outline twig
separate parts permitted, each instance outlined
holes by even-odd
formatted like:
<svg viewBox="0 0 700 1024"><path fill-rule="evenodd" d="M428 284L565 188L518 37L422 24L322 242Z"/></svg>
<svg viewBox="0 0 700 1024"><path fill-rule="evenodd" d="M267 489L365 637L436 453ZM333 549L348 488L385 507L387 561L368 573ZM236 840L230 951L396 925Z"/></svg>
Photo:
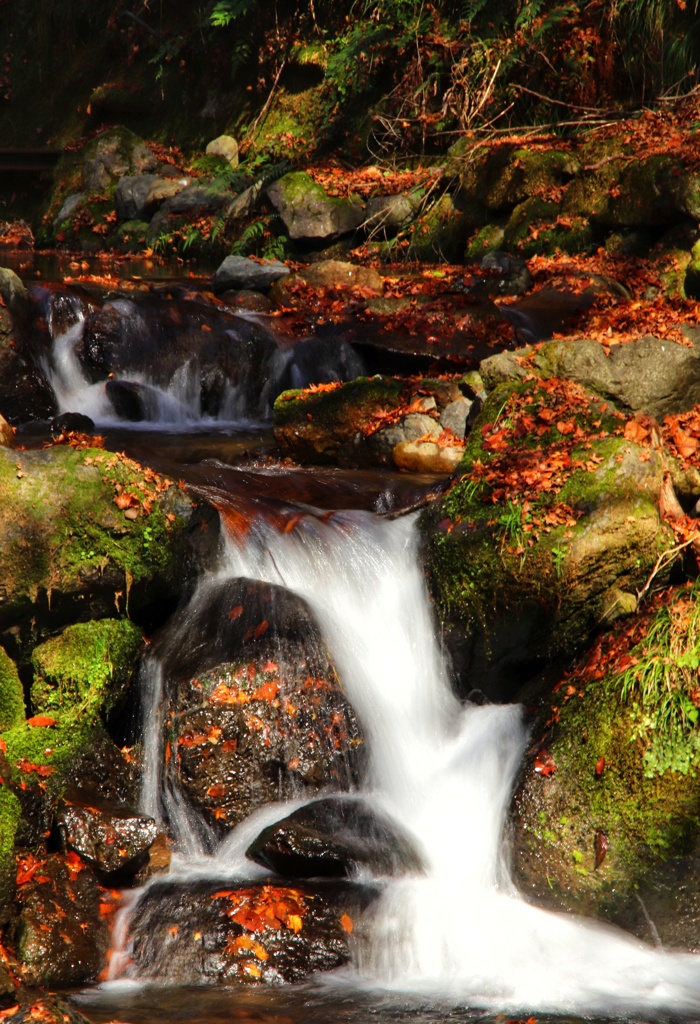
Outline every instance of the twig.
<svg viewBox="0 0 700 1024"><path fill-rule="evenodd" d="M571 110L579 110L603 117L614 117L618 119L630 116L631 112L627 111L603 110L593 107L558 100L535 91L517 83L512 83L512 87L529 94L550 104L561 106Z"/></svg>
<svg viewBox="0 0 700 1024"><path fill-rule="evenodd" d="M269 109L280 78L287 62L287 56L282 61L276 75L266 101L262 109L254 121L246 134L245 144L243 148L246 148L252 141L257 126L267 113Z"/></svg>
<svg viewBox="0 0 700 1024"><path fill-rule="evenodd" d="M643 588L637 592L637 605L639 606L643 598L650 588L653 581L660 572L674 562L677 555L683 550L696 542L700 537L700 531L696 531L689 539L661 553L656 562L654 567Z"/></svg>

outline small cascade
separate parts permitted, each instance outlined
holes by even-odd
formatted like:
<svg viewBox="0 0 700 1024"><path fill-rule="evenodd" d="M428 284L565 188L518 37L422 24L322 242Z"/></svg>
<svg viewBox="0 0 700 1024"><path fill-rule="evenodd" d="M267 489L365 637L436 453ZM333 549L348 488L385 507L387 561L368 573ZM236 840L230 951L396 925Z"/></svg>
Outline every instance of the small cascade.
<svg viewBox="0 0 700 1024"><path fill-rule="evenodd" d="M245 577L282 587L305 599L320 623L346 692L363 723L371 752L362 797L413 837L425 871L380 881L381 896L366 913L350 979L358 987L418 992L480 1008L566 1013L697 1013L700 1009L700 963L696 957L655 950L611 927L534 908L519 897L510 880L502 832L512 788L527 738L520 710L513 706L461 706L450 690L417 557L417 533L410 517L389 522L365 512L337 513L323 520L306 514L286 533L263 521L254 521L244 539L228 539L218 579ZM217 886L222 878L260 879L260 869L244 856L252 837L305 802L300 801L266 806L235 828L210 856L184 842L164 896L172 898L173 885L184 883ZM156 664L149 683L153 718L146 727L145 809L179 820L177 806L165 807L159 766L157 717L163 696ZM144 901L146 922L158 890L151 886Z"/></svg>
<svg viewBox="0 0 700 1024"><path fill-rule="evenodd" d="M86 299L81 295L43 290L37 299L48 328L51 348L41 356L42 369L55 394L60 413L72 412L87 415L99 426L134 424L181 430L203 427L250 424L270 419L273 400L285 388L357 377L363 372L363 363L350 346L339 340L306 339L293 348L282 349L262 317L207 304L191 292L184 295L128 294Z"/></svg>

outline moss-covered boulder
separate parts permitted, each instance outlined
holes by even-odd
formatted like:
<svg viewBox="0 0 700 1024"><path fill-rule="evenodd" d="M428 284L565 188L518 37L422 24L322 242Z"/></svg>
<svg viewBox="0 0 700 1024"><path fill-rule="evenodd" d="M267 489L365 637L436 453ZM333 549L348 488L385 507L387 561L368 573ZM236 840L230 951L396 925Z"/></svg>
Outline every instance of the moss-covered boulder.
<svg viewBox="0 0 700 1024"><path fill-rule="evenodd" d="M175 601L183 586L184 544L183 528L193 506L190 500L168 481L123 456L98 449L79 449L58 445L45 450L16 452L0 448L0 626L27 626L31 619L54 625L78 619L110 617L127 609L134 611L165 601Z"/></svg>
<svg viewBox="0 0 700 1024"><path fill-rule="evenodd" d="M21 814L21 806L17 796L5 785L3 777L3 784L0 788L0 924L5 924L10 916L10 910L15 890L16 870L15 847L15 838Z"/></svg>
<svg viewBox="0 0 700 1024"><path fill-rule="evenodd" d="M454 263L463 260L466 241L476 227L481 226L484 218L474 209L462 201L461 197L444 194L427 208L412 224L408 254L411 259L430 262L443 261Z"/></svg>
<svg viewBox="0 0 700 1024"><path fill-rule="evenodd" d="M436 436L440 434L439 413L462 394L457 381L418 379L410 380L376 375L370 378L360 377L342 384L338 383L284 392L277 398L273 410L275 437L283 447L292 451L296 457L314 462L336 462L344 466L393 465L392 452L394 446L408 437L401 427L407 418L416 414L421 416L422 428L411 436L413 440L426 433L426 427L432 424ZM464 383L465 392L470 393L471 389Z"/></svg>
<svg viewBox="0 0 700 1024"><path fill-rule="evenodd" d="M610 609L612 591L632 592L643 585L660 552L673 545L672 531L660 521L658 503L665 468L660 453L640 447L624 438L624 417L575 383L554 378L503 384L490 395L467 440L460 478L445 497L428 508L420 521L429 580L463 692L478 686L492 699L513 699L532 675L575 652Z"/></svg>
<svg viewBox="0 0 700 1024"><path fill-rule="evenodd" d="M619 624L597 640L574 670L560 681L541 712L514 804L515 878L526 897L544 906L608 918L634 931L644 939L697 952L700 921L700 748L698 670L700 663L700 607L697 586L662 593L646 612Z"/></svg>
<svg viewBox="0 0 700 1024"><path fill-rule="evenodd" d="M24 722L25 716L24 692L15 663L7 654L4 649L0 647L0 732Z"/></svg>
<svg viewBox="0 0 700 1024"><path fill-rule="evenodd" d="M95 712L99 711L108 712L119 699L121 688L131 676L142 641L141 630L128 619L105 619L86 623L79 623L69 626L59 635L46 641L34 649L32 656L34 675L31 691L32 706L35 711L49 714L72 706Z"/></svg>
<svg viewBox="0 0 700 1024"><path fill-rule="evenodd" d="M364 220L364 206L359 197L340 198L332 197L305 172L299 171L284 175L268 189L269 199L280 215L290 238L297 241L330 240L356 230Z"/></svg>
<svg viewBox="0 0 700 1024"><path fill-rule="evenodd" d="M569 253L584 253L591 250L595 243L593 230L588 219L584 217L561 216L559 203L533 196L517 206L513 211L505 227L502 245L509 252L516 252L525 257L541 254L553 254L557 251Z"/></svg>
<svg viewBox="0 0 700 1024"><path fill-rule="evenodd" d="M580 163L575 153L567 151L534 146L528 148L498 143L491 146L469 151L466 147L453 147L448 167L451 172L458 175L462 192L471 199L483 204L490 214L506 213L533 196L542 195L564 185L580 171Z"/></svg>

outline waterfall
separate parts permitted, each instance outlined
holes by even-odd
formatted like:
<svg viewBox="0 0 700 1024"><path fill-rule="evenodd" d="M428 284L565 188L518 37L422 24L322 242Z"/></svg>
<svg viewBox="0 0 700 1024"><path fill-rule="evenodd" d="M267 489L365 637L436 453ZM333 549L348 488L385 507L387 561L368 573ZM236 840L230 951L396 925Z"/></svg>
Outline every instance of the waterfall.
<svg viewBox="0 0 700 1024"><path fill-rule="evenodd" d="M412 516L389 522L366 512L337 513L323 522L310 514L299 520L292 531L283 534L269 524L256 521L245 540L228 538L218 576L244 576L282 585L304 597L319 620L348 695L364 723L371 754L365 797L411 832L426 864L426 874L387 880L382 897L370 913L352 972L353 985L419 993L485 1008L607 1014L659 1010L683 1013L700 1010L700 962L692 955L664 953L603 924L538 909L522 900L511 883L504 854L503 827L514 780L527 738L518 706L461 706L452 693L438 643L416 551L417 533ZM245 859L244 850L259 831L304 802L262 807L240 824L209 858L198 845L187 842L174 864L175 878L260 878L260 869ZM158 813L157 729L152 720L146 736L146 807ZM158 707L162 690L156 667L150 681L152 707Z"/></svg>

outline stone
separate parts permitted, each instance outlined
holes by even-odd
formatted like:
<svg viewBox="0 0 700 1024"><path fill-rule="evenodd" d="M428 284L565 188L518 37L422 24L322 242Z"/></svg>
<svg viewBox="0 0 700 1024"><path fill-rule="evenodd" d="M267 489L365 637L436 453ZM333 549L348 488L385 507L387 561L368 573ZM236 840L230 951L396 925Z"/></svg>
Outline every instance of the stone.
<svg viewBox="0 0 700 1024"><path fill-rule="evenodd" d="M459 464L464 452L463 447L455 445L441 446L435 442L419 441L402 441L393 448L392 454L394 462L399 469L410 472L421 473L449 474L453 472Z"/></svg>
<svg viewBox="0 0 700 1024"><path fill-rule="evenodd" d="M41 364L43 349L36 343L35 312L31 297L20 278L10 269L0 267L0 376L0 411L6 420L13 425L26 422L34 418L48 418L56 412L56 400Z"/></svg>
<svg viewBox="0 0 700 1024"><path fill-rule="evenodd" d="M422 413L411 413L403 418L402 425L405 437L409 441L415 441L427 435L437 437L440 433L440 426L437 420L426 414Z"/></svg>
<svg viewBox="0 0 700 1024"><path fill-rule="evenodd" d="M264 185L264 180L260 180L243 191L228 206L225 213L225 224L227 231L232 230L237 226L237 222L253 215L260 201Z"/></svg>
<svg viewBox="0 0 700 1024"><path fill-rule="evenodd" d="M324 260L312 264L299 273L299 277L309 286L313 288L341 289L353 289L357 288L370 292L381 294L383 290L384 281L381 275L374 269L337 260Z"/></svg>
<svg viewBox="0 0 700 1024"><path fill-rule="evenodd" d="M163 667L164 693L175 715L166 725L162 743L170 742L172 753L168 770L191 804L214 831L224 833L258 807L276 800L314 794L327 785L345 791L358 782L364 758L362 735L354 711L344 695L315 620L305 601L284 588L246 579L236 579L209 587L193 607L172 619L155 646Z"/></svg>
<svg viewBox="0 0 700 1024"><path fill-rule="evenodd" d="M87 193L103 192L107 187L126 175L138 175L155 171L157 167L157 161L152 152L140 138L122 127L108 130L87 145L84 152L83 167L83 176L84 186Z"/></svg>
<svg viewBox="0 0 700 1024"><path fill-rule="evenodd" d="M329 797L310 803L263 830L246 851L246 857L284 878L336 878L356 876L363 867L375 875L399 875L422 872L423 866L411 839L398 824L362 799Z"/></svg>
<svg viewBox="0 0 700 1024"><path fill-rule="evenodd" d="M304 241L332 239L355 231L364 220L364 207L359 197L339 198L329 197L321 186L315 183L306 172L290 172L279 179L267 189L268 197L284 222L288 235L293 240Z"/></svg>
<svg viewBox="0 0 700 1024"><path fill-rule="evenodd" d="M168 880L156 881L144 892L128 923L132 963L128 970L129 977L181 985L217 984L222 985L298 983L317 973L336 969L350 961L350 936L361 915L376 897L376 888L341 881L308 883L242 882L229 879L217 882L205 881L181 884Z"/></svg>
<svg viewBox="0 0 700 1024"><path fill-rule="evenodd" d="M17 957L40 985L51 987L65 987L95 980L105 965L110 942L109 930L104 916L99 913L101 894L92 869L81 862L74 865L61 855L51 854L42 860L36 873L18 887L18 915L16 927Z"/></svg>
<svg viewBox="0 0 700 1024"><path fill-rule="evenodd" d="M365 211L365 219L362 225L363 230L371 237L392 237L409 224L415 215L417 204L408 197L403 195L394 195L390 196L373 196L368 199Z"/></svg>
<svg viewBox="0 0 700 1024"><path fill-rule="evenodd" d="M54 232L58 231L63 223L70 220L72 216L85 202L87 198L86 193L82 192L70 194L64 201L58 213L53 222L53 226Z"/></svg>
<svg viewBox="0 0 700 1024"><path fill-rule="evenodd" d="M495 250L488 253L481 259L480 266L488 272L489 276L483 284L490 295L522 295L532 287L532 277L525 261L520 258L499 250Z"/></svg>
<svg viewBox="0 0 700 1024"><path fill-rule="evenodd" d="M444 429L448 429L458 438L465 438L467 423L473 405L473 401L466 398L460 398L446 406L440 416L440 424Z"/></svg>
<svg viewBox="0 0 700 1024"><path fill-rule="evenodd" d="M236 140L230 135L223 134L209 142L206 147L205 152L208 155L219 157L227 161L232 168L238 167L239 163L239 149Z"/></svg>
<svg viewBox="0 0 700 1024"><path fill-rule="evenodd" d="M64 846L73 851L89 862L103 880L113 883L109 876L132 877L148 861L148 852L158 833L158 826L151 817L139 814L123 807L107 805L97 794L76 790L68 790L57 814L57 827Z"/></svg>
<svg viewBox="0 0 700 1024"><path fill-rule="evenodd" d="M180 190L163 204L162 210L168 214L202 213L220 209L228 203L231 194L225 190L212 185L206 186L191 184Z"/></svg>
<svg viewBox="0 0 700 1024"><path fill-rule="evenodd" d="M161 204L177 195L189 186L191 180L185 177L175 178L165 178L155 174L126 175L118 181L114 194L116 211L119 219L123 221L147 221Z"/></svg>
<svg viewBox="0 0 700 1024"><path fill-rule="evenodd" d="M261 262L241 256L229 255L224 260L217 270L212 281L212 288L216 295L228 289L266 290L276 281L290 273L289 267L277 260Z"/></svg>

